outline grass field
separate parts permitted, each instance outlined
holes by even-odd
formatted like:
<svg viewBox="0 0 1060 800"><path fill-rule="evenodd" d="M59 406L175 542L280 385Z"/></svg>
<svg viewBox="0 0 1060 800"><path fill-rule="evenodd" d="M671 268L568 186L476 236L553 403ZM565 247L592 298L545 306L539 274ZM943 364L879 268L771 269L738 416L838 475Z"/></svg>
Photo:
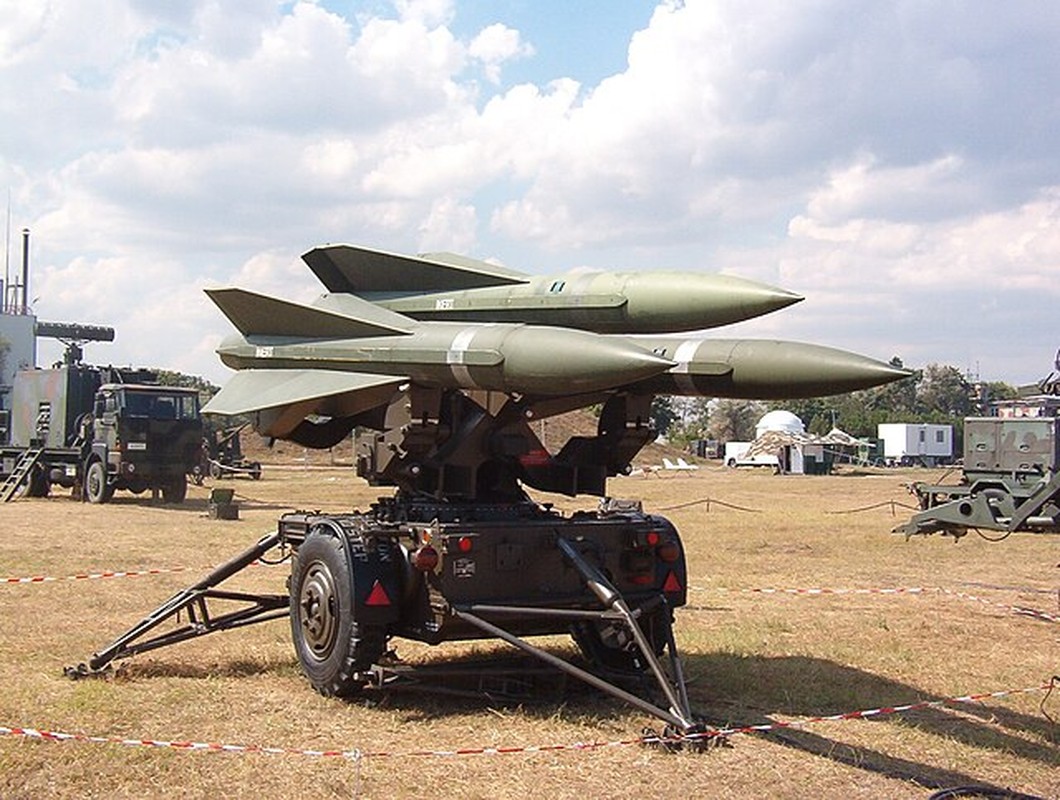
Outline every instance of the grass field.
<svg viewBox="0 0 1060 800"><path fill-rule="evenodd" d="M97 736L362 752L361 759L297 754L222 753L0 736L0 796L5 797L525 797L803 797L926 798L939 787L984 783L1044 797L1060 797L1060 727L1060 696L1039 691L894 715L814 724L778 735L734 735L727 746L704 753L664 753L636 744L498 755L412 755L461 748L538 746L635 740L652 719L615 701L559 681L517 705L419 694L369 694L351 703L316 696L301 676L285 620L220 634L129 659L113 680L68 681L61 668L85 659L177 590L270 531L283 509L364 509L377 493L343 468L266 468L263 481L229 481L241 497L241 520L224 522L205 517L206 489L193 487L185 507L165 507L120 492L110 506L86 506L61 495L45 500L24 499L0 506L0 578L39 575L61 578L82 572L184 567L185 571L151 576L0 584L0 725ZM739 726L1041 686L1060 671L1060 625L1012 613L1020 605L1057 615L1060 549L1057 537L1018 535L996 544L973 535L957 543L938 537L903 540L888 531L909 512L880 504L910 501L901 482L936 475L919 471L803 477L705 467L699 471L612 480L611 491L670 517L682 533L690 565L689 605L677 612L676 632L690 678L693 706L715 724ZM413 664L510 652L501 644L426 646L397 640L397 654ZM283 592L284 566L251 568L232 581L240 589ZM813 587L840 589L939 588L922 593L769 594L756 589ZM590 505L591 499L548 498L564 511ZM548 642L558 652L574 652L567 638Z"/></svg>

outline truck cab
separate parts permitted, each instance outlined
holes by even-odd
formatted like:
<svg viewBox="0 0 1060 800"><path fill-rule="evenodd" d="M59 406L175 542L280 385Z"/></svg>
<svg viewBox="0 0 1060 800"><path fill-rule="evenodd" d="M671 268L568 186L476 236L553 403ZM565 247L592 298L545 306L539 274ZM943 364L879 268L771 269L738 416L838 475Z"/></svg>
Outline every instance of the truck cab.
<svg viewBox="0 0 1060 800"><path fill-rule="evenodd" d="M125 489L138 494L149 489L160 490L166 502L181 503L186 495L186 475L199 463L203 431L197 390L159 385L106 383L96 392L91 423L91 450L86 467L84 483L86 497L92 502L107 502L115 489Z"/></svg>

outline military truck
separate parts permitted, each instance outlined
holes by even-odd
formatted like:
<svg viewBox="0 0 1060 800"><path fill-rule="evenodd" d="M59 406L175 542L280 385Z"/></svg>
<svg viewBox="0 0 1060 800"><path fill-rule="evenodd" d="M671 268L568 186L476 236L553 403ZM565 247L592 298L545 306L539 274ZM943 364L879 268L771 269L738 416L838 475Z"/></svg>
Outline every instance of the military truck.
<svg viewBox="0 0 1060 800"><path fill-rule="evenodd" d="M187 474L199 463L203 431L197 390L159 385L155 374L149 370L104 368L69 362L49 369L28 369L16 373L4 432L0 430L0 501L10 500L21 488L29 496L47 496L53 484L69 488L93 503L108 503L115 490L160 492L164 502L181 503L186 498Z"/></svg>
<svg viewBox="0 0 1060 800"><path fill-rule="evenodd" d="M965 419L965 442L962 480L956 484L917 482L910 486L911 492L917 496L921 511L894 531L907 535L941 533L959 538L969 531L978 529L1005 532L1060 532L1060 416L1035 416L1031 417L975 417Z"/></svg>

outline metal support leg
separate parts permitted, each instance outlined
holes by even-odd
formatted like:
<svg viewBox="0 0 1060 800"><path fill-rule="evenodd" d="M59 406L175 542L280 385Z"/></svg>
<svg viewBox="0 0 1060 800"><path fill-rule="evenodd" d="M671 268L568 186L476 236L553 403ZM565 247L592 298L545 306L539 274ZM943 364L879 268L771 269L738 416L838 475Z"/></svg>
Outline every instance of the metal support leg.
<svg viewBox="0 0 1060 800"><path fill-rule="evenodd" d="M454 609L454 614L484 631L491 636L499 638L549 664L607 693L684 730L689 730L694 726L688 720L671 711L667 711L610 683L603 679L531 644L520 638L467 611Z"/></svg>
<svg viewBox="0 0 1060 800"><path fill-rule="evenodd" d="M557 537L557 544L604 606L611 609L623 618L641 652L670 704L672 713L679 721L679 726L684 730L693 729L694 724L675 644L672 633L668 625L668 646L675 669L674 682L667 675L651 644L641 629L624 598L594 566L584 559L572 544L562 537ZM678 685L678 691L674 687L675 681Z"/></svg>
<svg viewBox="0 0 1060 800"><path fill-rule="evenodd" d="M64 672L72 679L102 672L114 660L172 644L219 630L223 630L283 617L288 613L288 595L262 595L216 590L217 585L247 567L281 542L281 533L274 533L262 539L252 547L220 566L194 585L177 593L108 646L93 654L88 663L66 668ZM209 598L245 602L250 606L215 616L209 614L207 603ZM144 636L167 620L176 616L187 610L189 624L149 639Z"/></svg>

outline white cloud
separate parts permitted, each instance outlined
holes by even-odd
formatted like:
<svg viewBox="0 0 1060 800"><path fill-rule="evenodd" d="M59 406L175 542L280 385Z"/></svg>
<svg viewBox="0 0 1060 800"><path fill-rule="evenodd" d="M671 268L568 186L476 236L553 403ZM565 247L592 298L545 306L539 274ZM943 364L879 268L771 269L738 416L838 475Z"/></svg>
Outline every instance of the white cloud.
<svg viewBox="0 0 1060 800"><path fill-rule="evenodd" d="M466 252L475 245L477 220L474 206L461 202L451 197L441 197L433 203L428 216L419 227L418 251L423 252L439 251Z"/></svg>
<svg viewBox="0 0 1060 800"><path fill-rule="evenodd" d="M1052 324L1057 263L1060 111L1053 96L1060 69L1060 5L972 3L956 16L948 3L802 2L789 3L664 2L628 44L628 67L593 86L549 75L517 86L504 83L513 59L533 65L534 44L502 18L458 36L459 0L399 0L392 5L210 0L177 4L53 0L35 4L6 3L0 39L0 173L12 190L15 224L32 226L45 317L89 317L119 327L119 341L148 342L168 309L179 308L222 333L225 325L197 291L204 282L239 282L301 296L319 288L296 256L317 242L351 240L397 250L434 249L497 253L514 265L568 266L578 263L712 267L789 285L809 299L760 326L874 352L913 342L918 318L943 317L950 341L930 340L944 351L958 340L987 351L1005 338L989 326L1014 307L1044 328ZM197 328L188 347L160 334L158 357L186 360L207 346ZM871 301L873 318L856 330L850 297ZM99 277L78 302L67 282L90 282Z"/></svg>
<svg viewBox="0 0 1060 800"><path fill-rule="evenodd" d="M534 47L521 41L520 32L499 23L495 23L484 28L470 43L467 51L470 56L483 62L487 79L494 84L499 83L501 67L505 62L514 58L525 58L534 55Z"/></svg>
<svg viewBox="0 0 1060 800"><path fill-rule="evenodd" d="M394 0L394 5L399 14L400 18L403 22L416 22L428 27L438 27L447 25L452 19L454 14L454 0Z"/></svg>

